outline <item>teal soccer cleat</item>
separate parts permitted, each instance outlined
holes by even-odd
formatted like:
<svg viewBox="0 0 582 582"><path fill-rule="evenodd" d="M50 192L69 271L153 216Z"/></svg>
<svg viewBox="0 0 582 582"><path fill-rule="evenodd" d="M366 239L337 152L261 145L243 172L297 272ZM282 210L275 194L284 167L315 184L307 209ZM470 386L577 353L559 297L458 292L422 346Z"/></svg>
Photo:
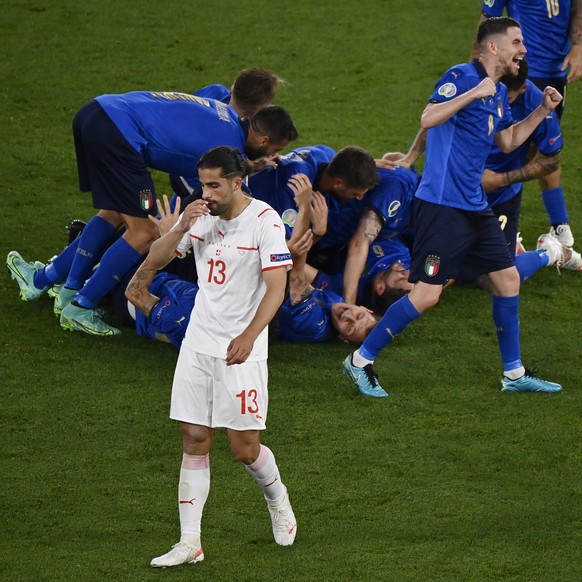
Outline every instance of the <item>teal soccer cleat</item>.
<svg viewBox="0 0 582 582"><path fill-rule="evenodd" d="M60 324L63 329L71 331L81 331L90 335L97 336L114 336L121 335L121 330L111 326L104 322L100 314L94 309L87 309L77 306L72 303L70 303L64 307L60 317Z"/></svg>
<svg viewBox="0 0 582 582"><path fill-rule="evenodd" d="M12 278L18 283L20 290L20 296L22 300L31 302L39 299L48 288L37 288L34 284L34 276L38 271L44 267L44 264L37 261L33 263L26 262L17 251L10 251L7 256L6 263Z"/></svg>
<svg viewBox="0 0 582 582"><path fill-rule="evenodd" d="M535 371L526 370L525 375L515 380L510 379L505 376L502 377L501 384L501 391L512 393L523 392L535 392L556 393L562 391L562 387L560 384L547 381L535 377Z"/></svg>
<svg viewBox="0 0 582 582"><path fill-rule="evenodd" d="M342 368L344 374L355 384L362 395L373 397L387 397L388 393L379 385L378 376L374 370L372 364L368 364L362 368L353 365L352 360L352 355L350 355L344 360Z"/></svg>

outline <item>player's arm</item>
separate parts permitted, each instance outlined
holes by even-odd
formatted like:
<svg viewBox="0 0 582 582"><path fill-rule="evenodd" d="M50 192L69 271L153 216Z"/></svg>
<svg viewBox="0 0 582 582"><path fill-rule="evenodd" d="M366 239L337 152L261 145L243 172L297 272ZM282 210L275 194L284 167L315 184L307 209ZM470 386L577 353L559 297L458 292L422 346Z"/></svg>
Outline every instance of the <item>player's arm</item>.
<svg viewBox="0 0 582 582"><path fill-rule="evenodd" d="M369 207L364 213L360 219L357 229L350 241L348 247L348 253L344 271L344 287L343 291L345 303L355 304L357 297L358 283L364 269L368 255L369 247L377 237L383 225L382 220L378 213L373 209Z"/></svg>
<svg viewBox="0 0 582 582"><path fill-rule="evenodd" d="M176 257L176 248L184 236L199 217L208 213L207 204L202 200L197 200L187 207L180 220L173 229L155 241L152 245L147 256L130 281L125 292L127 299L147 316L159 300L157 296L150 293L148 288L157 272L164 267Z"/></svg>
<svg viewBox="0 0 582 582"><path fill-rule="evenodd" d="M525 119L495 134L495 143L503 153L509 153L524 143L529 137L535 129L545 118L549 111L554 110L562 100L562 96L554 87L546 87L543 93L542 103Z"/></svg>
<svg viewBox="0 0 582 582"><path fill-rule="evenodd" d="M432 102L427 105L421 116L421 129L429 129L445 123L459 111L474 101L481 98L495 95L496 91L496 85L490 77L485 77L478 85L467 91L447 101L436 103Z"/></svg>
<svg viewBox="0 0 582 582"><path fill-rule="evenodd" d="M226 364L230 365L243 363L247 359L251 352L255 341L258 336L271 321L279 308L283 300L285 292L287 277L287 272L285 267L279 267L263 271L263 277L266 287L266 292L258 307L257 312L245 330L237 337L232 340L227 349L226 360Z"/></svg>
<svg viewBox="0 0 582 582"><path fill-rule="evenodd" d="M543 177L548 175L554 172L560 168L560 152L549 156L536 151L535 156L522 167L506 172L499 173L486 169L483 174L481 183L487 193L511 184L524 182Z"/></svg>
<svg viewBox="0 0 582 582"><path fill-rule="evenodd" d="M571 6L569 31L571 47L570 52L566 57L562 66L562 70L570 69L567 78L567 82L570 83L577 81L582 75L582 0L573 0Z"/></svg>

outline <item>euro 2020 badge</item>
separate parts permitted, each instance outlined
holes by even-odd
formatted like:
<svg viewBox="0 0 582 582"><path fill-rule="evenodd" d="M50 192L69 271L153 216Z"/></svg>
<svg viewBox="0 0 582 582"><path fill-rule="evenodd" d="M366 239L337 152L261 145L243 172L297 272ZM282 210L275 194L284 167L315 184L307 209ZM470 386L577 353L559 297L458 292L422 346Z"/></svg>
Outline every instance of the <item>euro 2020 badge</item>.
<svg viewBox="0 0 582 582"><path fill-rule="evenodd" d="M426 274L430 277L434 277L439 271L440 265L440 257L435 255L428 255L425 262L425 270Z"/></svg>

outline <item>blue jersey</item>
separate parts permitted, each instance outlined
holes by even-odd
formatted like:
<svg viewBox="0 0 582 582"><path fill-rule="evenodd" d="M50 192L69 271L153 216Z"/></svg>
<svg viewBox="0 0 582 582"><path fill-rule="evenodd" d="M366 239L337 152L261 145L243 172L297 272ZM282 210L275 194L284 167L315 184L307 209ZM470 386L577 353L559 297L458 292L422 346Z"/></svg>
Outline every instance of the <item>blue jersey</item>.
<svg viewBox="0 0 582 582"><path fill-rule="evenodd" d="M239 149L244 154L246 131L234 110L221 102L181 93L151 92L140 91L117 95L103 95L95 99L116 125L129 144L142 154L147 165L157 170L197 179L197 162L203 154L213 147L224 145Z"/></svg>
<svg viewBox="0 0 582 582"><path fill-rule="evenodd" d="M476 100L467 105L445 122L428 130L423 174L416 194L419 198L432 203L470 211L480 211L487 207L487 199L481 184L481 178L485 165L486 158L494 140L495 133L508 127L513 123L507 97L507 88L502 83L498 83L496 95ZM436 85L429 102L439 103L445 102L477 86L488 74L478 61L453 67L446 72Z"/></svg>
<svg viewBox="0 0 582 582"><path fill-rule="evenodd" d="M570 49L569 32L571 5L571 0L484 0L482 7L483 14L487 16L501 16L506 8L508 16L515 19L520 23L527 52L527 57L530 77L555 78L563 78L567 75L567 71L561 71L562 64Z"/></svg>
<svg viewBox="0 0 582 582"><path fill-rule="evenodd" d="M375 305L375 298L371 288L373 280L378 274L390 269L393 264L399 261L403 263L404 268L409 269L410 265L410 248L397 236L388 240L376 241L370 246L364 270L359 280L356 303L374 309ZM313 283L315 288L340 296L343 291L343 282L344 276L343 272L332 275L319 271Z"/></svg>
<svg viewBox="0 0 582 582"><path fill-rule="evenodd" d="M418 174L414 171L400 167L393 170L378 169L380 181L366 196L367 205L376 211L381 218L383 223L382 227L376 239L378 241L387 240L401 233L412 229L412 203L419 180Z"/></svg>
<svg viewBox="0 0 582 582"><path fill-rule="evenodd" d="M278 312L279 338L288 341L307 343L321 342L332 337L333 333L331 309L333 303L343 302L343 297L329 290L313 289L309 296L297 305L292 305L289 297L286 298Z"/></svg>
<svg viewBox="0 0 582 582"><path fill-rule="evenodd" d="M540 123L526 142L512 152L507 154L500 151L498 147L494 144L486 162L486 168L499 173L507 172L522 167L527 161L530 144L533 142L541 153L548 156L554 155L562 149L563 143L561 128L555 111L551 111L546 116L544 120ZM522 94L511 104L511 111L513 119L517 122L526 118L541 104L543 95L541 91L530 82L526 82L526 92ZM504 203L518 195L522 188L522 183L515 183L488 193L487 196L490 206L495 206Z"/></svg>
<svg viewBox="0 0 582 582"><path fill-rule="evenodd" d="M298 213L298 209L294 199L294 194L287 184L290 178L294 175L300 173L304 174L308 177L315 189L318 180L323 170L335 155L335 151L331 148L324 145L319 145L294 149L282 157L276 168L268 167L254 174L249 177L249 188L253 196L270 204L280 215L285 226L287 238L290 238Z"/></svg>
<svg viewBox="0 0 582 582"><path fill-rule="evenodd" d="M204 98L209 99L213 99L221 102L226 104L230 104L231 97L231 93L229 89L223 85L217 84L212 84L199 89L193 93L193 95Z"/></svg>
<svg viewBox="0 0 582 582"><path fill-rule="evenodd" d="M197 285L165 272L161 272L155 276L149 287L149 292L161 298L148 317L141 312L136 310L136 330L139 336L171 343L179 349L186 332L198 289Z"/></svg>

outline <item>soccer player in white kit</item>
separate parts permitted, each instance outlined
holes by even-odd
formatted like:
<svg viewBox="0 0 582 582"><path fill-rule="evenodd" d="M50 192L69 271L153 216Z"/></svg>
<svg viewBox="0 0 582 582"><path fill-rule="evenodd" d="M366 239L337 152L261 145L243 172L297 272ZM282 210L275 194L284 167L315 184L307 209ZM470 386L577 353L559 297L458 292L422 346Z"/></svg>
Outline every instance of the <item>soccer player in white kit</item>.
<svg viewBox="0 0 582 582"><path fill-rule="evenodd" d="M175 228L156 241L140 271L158 270L177 255L192 248L195 257L200 287L176 366L172 390L170 417L180 422L183 442L183 454L179 485L180 540L169 552L152 560L152 567L165 567L198 562L204 559L201 543L201 519L210 484L209 456L214 428L226 428L232 452L261 487L270 513L275 541L281 545L292 545L296 534L296 520L273 454L268 448L260 443L260 431L265 429L268 403L267 384L267 327L284 298L287 272L292 263L281 218L268 204L245 195L241 188L248 166L239 151L229 147L217 147L206 153L197 164L203 192L202 198L187 206Z"/></svg>

